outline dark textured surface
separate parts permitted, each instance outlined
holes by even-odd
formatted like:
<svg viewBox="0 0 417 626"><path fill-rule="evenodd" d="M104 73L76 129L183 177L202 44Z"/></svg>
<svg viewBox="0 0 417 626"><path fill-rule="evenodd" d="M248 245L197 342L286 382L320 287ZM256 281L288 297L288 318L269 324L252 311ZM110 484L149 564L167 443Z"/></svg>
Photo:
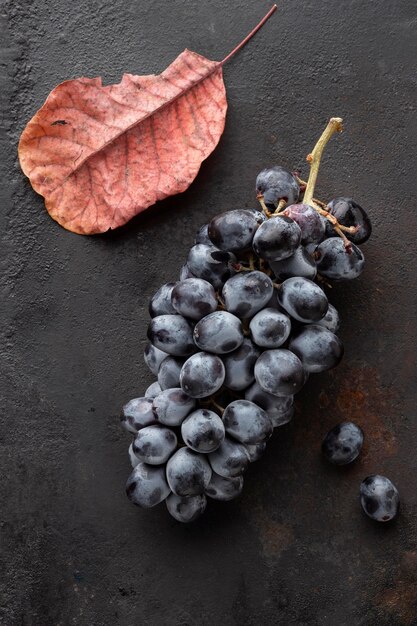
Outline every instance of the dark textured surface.
<svg viewBox="0 0 417 626"><path fill-rule="evenodd" d="M106 626L203 625L393 626L417 624L416 320L416 178L414 170L416 137L416 40L417 8L414 0L286 2L251 44L224 69L229 105L225 134L214 154L205 162L195 183L182 195L163 202L118 232L90 239L68 233L51 220L19 169L15 150L20 132L53 87L67 77L103 75L105 84L119 80L123 71L140 73L159 72L186 46L212 58L221 58L270 7L264 2L131 1L2 0L0 93L5 131L0 138L3 163L1 202L2 323L1 356L1 511L0 624L7 626ZM372 215L374 236L364 247L368 266L359 280L332 290L331 300L341 312L346 356L336 371L313 377L299 398L294 422L278 431L262 460L250 469L242 497L235 503L211 505L202 520L189 528L172 521L162 506L145 512L129 504L123 490L128 471L127 440L117 421L120 404L141 392L151 380L143 363L148 298L162 282L175 279L197 227L208 217L227 208L254 206L253 189L256 172L273 162L304 167L304 158L330 115L345 117L346 133L332 140L324 160L319 187L321 197L352 194ZM365 517L358 503L359 482L372 472L385 473L398 485L402 498L402 512L396 523L379 526ZM357 421L366 433L363 453L353 467L331 468L320 459L320 442L329 428L342 419Z"/></svg>

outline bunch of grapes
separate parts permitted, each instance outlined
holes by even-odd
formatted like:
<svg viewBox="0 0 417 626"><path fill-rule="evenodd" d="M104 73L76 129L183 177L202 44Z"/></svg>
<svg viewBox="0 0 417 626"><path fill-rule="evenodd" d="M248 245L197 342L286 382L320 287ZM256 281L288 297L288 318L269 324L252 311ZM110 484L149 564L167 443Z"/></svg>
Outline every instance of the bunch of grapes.
<svg viewBox="0 0 417 626"><path fill-rule="evenodd" d="M329 302L322 286L328 282L357 278L364 268L364 256L358 245L364 243L371 235L371 223L365 211L352 198L338 197L325 204L312 197L322 150L333 132L340 129L340 120L333 117L309 158L311 167L309 181L305 183L285 168L277 166L261 171L255 182L260 209L236 209L221 213L200 228L177 281L163 285L152 297L149 307L151 319L144 356L146 364L157 379L140 398L131 399L122 409L122 425L134 437L129 449L133 470L127 481L127 494L132 503L150 508L165 500L170 515L182 522L191 522L205 510L208 498L227 501L237 497L243 490L243 475L250 463L260 458L274 429L289 422L293 415L294 395L299 392L310 375L335 367L343 357L343 345L337 334L340 315Z"/></svg>

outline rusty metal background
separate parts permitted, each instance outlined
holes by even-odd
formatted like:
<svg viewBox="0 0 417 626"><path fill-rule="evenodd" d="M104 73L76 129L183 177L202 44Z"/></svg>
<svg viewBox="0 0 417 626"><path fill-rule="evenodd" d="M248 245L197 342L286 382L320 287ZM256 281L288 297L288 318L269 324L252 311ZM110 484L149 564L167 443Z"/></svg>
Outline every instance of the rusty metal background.
<svg viewBox="0 0 417 626"><path fill-rule="evenodd" d="M229 106L226 130L217 150L203 165L197 180L186 193L163 202L115 233L88 239L61 230L49 217L19 169L15 151L20 132L54 85L69 77L102 75L105 83L118 81L123 71L141 73L160 72L185 46L216 59L221 58L270 7L266 2L214 0L209 3L179 0L146 2L115 0L3 0L0 88L3 115L1 199L2 317L1 363L0 623L5 626L191 626L198 625L397 626L417 624L417 599L416 230L416 57L417 4L412 0L286 1L260 34L225 69ZM305 169L304 159L330 115L345 117L346 132L328 145L319 183L319 196L352 195L370 212L375 232L364 248L368 266L358 281L332 289L331 300L341 313L346 356L336 371L312 377L299 397L294 422L276 432L263 459L250 469L242 498L230 504L210 504L207 514L195 525L183 526L170 519L163 507L144 512L129 504L123 492L129 469L126 439L116 419L121 403L142 392L151 380L142 362L149 297L160 283L175 278L200 223L223 209L254 205L254 178L261 167L276 162ZM357 501L360 479L372 472L385 473L398 485L402 499L401 516L393 523L379 526L364 516ZM351 467L336 469L323 463L318 449L326 430L342 419L353 419L364 428L367 443L359 460Z"/></svg>

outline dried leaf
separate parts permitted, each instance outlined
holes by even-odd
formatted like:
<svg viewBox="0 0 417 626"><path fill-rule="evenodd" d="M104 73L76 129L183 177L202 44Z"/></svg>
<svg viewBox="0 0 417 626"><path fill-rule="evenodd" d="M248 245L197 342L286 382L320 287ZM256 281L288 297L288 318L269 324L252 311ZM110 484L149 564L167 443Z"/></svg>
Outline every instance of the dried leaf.
<svg viewBox="0 0 417 626"><path fill-rule="evenodd" d="M82 78L66 81L56 87L22 133L19 144L19 157L22 170L29 178L34 190L43 196L50 216L67 229L80 234L92 234L104 232L122 225L158 200L187 189L196 176L203 161L216 147L224 128L227 105L222 69L223 63L253 35L275 10L275 5L261 22L236 49L221 62L215 62L189 50L183 51L161 75L137 76L126 73L119 84L103 86L100 78Z"/></svg>

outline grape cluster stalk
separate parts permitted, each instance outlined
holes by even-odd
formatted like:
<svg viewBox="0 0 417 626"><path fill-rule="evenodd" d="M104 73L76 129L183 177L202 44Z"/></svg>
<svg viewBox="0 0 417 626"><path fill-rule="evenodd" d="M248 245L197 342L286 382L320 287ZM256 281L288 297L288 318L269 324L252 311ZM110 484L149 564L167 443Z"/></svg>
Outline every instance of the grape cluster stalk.
<svg viewBox="0 0 417 626"><path fill-rule="evenodd" d="M353 279L360 275L364 266L364 256L359 246L371 236L371 223L364 209L350 197L336 197L327 203L313 197L323 149L334 133L342 130L342 119L332 117L307 160L310 166L308 182L279 165L264 169L257 176L255 188L260 208L230 210L215 216L200 228L177 281L161 285L149 303L150 322L144 360L157 379L142 396L131 400L122 408L121 423L132 437L129 454L133 469L127 481L126 495L135 504L148 509L164 501L169 513L179 522L191 522L204 513L208 499L227 501L242 493L245 470L261 457L274 430L293 419L294 395L300 391L311 374L334 368L343 357L343 344L338 337L339 315L323 289L332 282ZM357 445L348 454L354 459L358 449Z"/></svg>

